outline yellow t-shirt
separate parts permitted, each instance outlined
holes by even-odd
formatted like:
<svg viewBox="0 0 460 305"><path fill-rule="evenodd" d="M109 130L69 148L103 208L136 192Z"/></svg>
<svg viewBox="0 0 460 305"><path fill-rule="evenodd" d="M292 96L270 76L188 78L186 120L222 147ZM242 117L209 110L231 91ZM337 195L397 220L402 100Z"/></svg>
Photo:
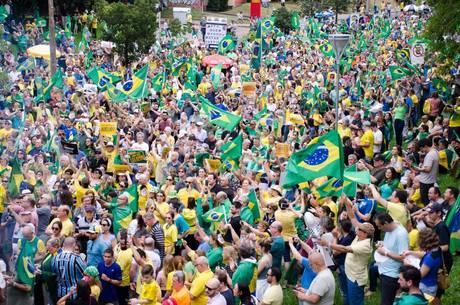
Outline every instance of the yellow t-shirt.
<svg viewBox="0 0 460 305"><path fill-rule="evenodd" d="M66 219L66 220L62 222L62 227L61 234L67 237L73 235L74 227L74 225L70 219ZM48 224L47 230L51 230L53 224L60 220L58 218L54 218L49 225Z"/></svg>
<svg viewBox="0 0 460 305"><path fill-rule="evenodd" d="M149 192L153 191L154 188L153 187L150 183L147 183L146 186L146 191L145 195L142 195L141 192L141 186L143 185L139 185L137 188L138 196L138 206L139 210L145 210L147 201L148 201L149 196Z"/></svg>
<svg viewBox="0 0 460 305"><path fill-rule="evenodd" d="M188 289L184 286L181 290L177 291L173 290L171 296L173 298L176 300L177 305L190 305L191 303L191 301Z"/></svg>
<svg viewBox="0 0 460 305"><path fill-rule="evenodd" d="M75 196L76 200L76 208L78 208L81 206L82 200L85 194L88 190L93 190L90 188L85 188L81 186L77 177L77 179L74 180Z"/></svg>
<svg viewBox="0 0 460 305"><path fill-rule="evenodd" d="M164 240L165 249L166 253L174 254L174 247L178 237L178 232L177 228L175 224L170 225L169 227L165 224L164 226L163 224Z"/></svg>
<svg viewBox="0 0 460 305"><path fill-rule="evenodd" d="M4 147L7 143L7 141L11 134L13 133L14 129L12 129L12 128L8 130L4 128L3 128L1 129L0 130L0 138L1 142L3 145Z"/></svg>
<svg viewBox="0 0 460 305"><path fill-rule="evenodd" d="M104 154L107 158L107 172L112 173L114 172L114 160L117 154L118 154L118 150L116 149L110 152L105 149L103 151Z"/></svg>
<svg viewBox="0 0 460 305"><path fill-rule="evenodd" d="M4 211L4 203L6 202L7 194L5 189L1 184L0 187L0 213L3 213Z"/></svg>
<svg viewBox="0 0 460 305"><path fill-rule="evenodd" d="M45 246L44 242L40 239L38 239L37 248L37 253L41 253L45 252ZM20 250L21 250L22 240L23 239L19 239L17 245L17 249Z"/></svg>
<svg viewBox="0 0 460 305"><path fill-rule="evenodd" d="M172 289L172 284L173 276L176 271L175 270L173 271L168 273L166 283L166 291L171 291Z"/></svg>
<svg viewBox="0 0 460 305"><path fill-rule="evenodd" d="M406 209L403 204L399 203L387 202L388 206L387 210L390 215L394 220L399 222L402 226L406 227L408 219L408 217Z"/></svg>
<svg viewBox="0 0 460 305"><path fill-rule="evenodd" d="M170 208L169 204L166 202L162 202L164 203L157 203L156 206L157 209L154 211L154 215L158 221L161 225L164 225L165 221L165 220L158 211L158 210L162 212L161 213L165 214L169 212Z"/></svg>
<svg viewBox="0 0 460 305"><path fill-rule="evenodd" d="M345 129L342 124L339 124L338 127L338 132L341 138L345 137L346 136L351 138L352 135L351 130L349 127L345 127Z"/></svg>
<svg viewBox="0 0 460 305"><path fill-rule="evenodd" d="M362 147L367 158L372 159L373 157L373 137L374 139L373 133L371 130L367 130L362 136L360 142L362 144L366 144L366 143L370 144L366 147Z"/></svg>
<svg viewBox="0 0 460 305"><path fill-rule="evenodd" d="M101 290L99 286L97 285L93 285L89 288L91 288L91 296L95 298L97 301L99 298Z"/></svg>
<svg viewBox="0 0 460 305"><path fill-rule="evenodd" d="M210 84L206 82L204 83L200 83L197 88L197 89L200 93L201 95L205 95L207 92L210 85L208 85Z"/></svg>
<svg viewBox="0 0 460 305"><path fill-rule="evenodd" d="M162 297L161 296L161 291L159 286L156 282L156 281L153 280L149 283L142 283L141 291L140 296L140 300L149 300L149 302L147 303L142 303L148 305L153 305L158 304L157 300Z"/></svg>
<svg viewBox="0 0 460 305"><path fill-rule="evenodd" d="M191 284L190 290L190 294L195 298L191 300L191 305L206 305L208 300L208 298L206 294L205 293L205 286L208 280L209 280L215 276L211 270L207 270L207 271L200 273L198 273L194 279Z"/></svg>
<svg viewBox="0 0 460 305"><path fill-rule="evenodd" d="M295 225L296 214L293 212L289 210L277 210L275 213L275 219L280 222L281 222L282 226L282 236L285 241L289 241L289 238L297 236L297 231Z"/></svg>
<svg viewBox="0 0 460 305"><path fill-rule="evenodd" d="M130 282L130 272L132 261L133 254L132 249L129 248L125 250L120 250L120 251L117 256L116 262L120 267L122 271L122 277L121 286L124 287L129 286Z"/></svg>
<svg viewBox="0 0 460 305"><path fill-rule="evenodd" d="M414 251L418 251L420 250L417 242L419 234L419 232L417 229L413 229L408 233L409 241L409 250Z"/></svg>
<svg viewBox="0 0 460 305"><path fill-rule="evenodd" d="M187 208L188 202L188 198L191 197L195 199L195 200L199 198L200 194L197 190L193 188L190 190L187 189L189 188L184 188L180 189L177 195L177 196L184 206Z"/></svg>

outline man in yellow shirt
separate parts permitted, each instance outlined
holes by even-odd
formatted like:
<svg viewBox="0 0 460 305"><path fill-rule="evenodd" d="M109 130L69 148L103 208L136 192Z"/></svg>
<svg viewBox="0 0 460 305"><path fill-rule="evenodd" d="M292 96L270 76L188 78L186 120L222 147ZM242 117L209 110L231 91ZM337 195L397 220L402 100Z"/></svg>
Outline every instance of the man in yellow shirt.
<svg viewBox="0 0 460 305"><path fill-rule="evenodd" d="M74 231L74 226L73 222L69 219L70 213L70 209L69 207L65 205L60 205L57 211L57 217L53 219L46 229L45 233L48 235L52 235L52 228L53 224L59 221L62 223L62 227L61 234L67 237L72 235Z"/></svg>
<svg viewBox="0 0 460 305"><path fill-rule="evenodd" d="M115 158L118 153L118 140L117 142L117 146L115 147L114 143L110 141L110 142L107 143L107 145L102 144L102 150L104 158L105 159L107 160L107 173L113 173L114 171L114 162Z"/></svg>
<svg viewBox="0 0 460 305"><path fill-rule="evenodd" d="M172 292L171 297L176 301L177 305L189 305L191 304L190 293L185 285L184 286L185 280L185 275L183 271L176 271L173 275L172 288Z"/></svg>
<svg viewBox="0 0 460 305"><path fill-rule="evenodd" d="M361 136L360 145L363 148L367 162L371 162L373 158L373 146L374 136L371 127L370 128L371 125L369 121L365 121L363 124L364 134Z"/></svg>
<svg viewBox="0 0 460 305"><path fill-rule="evenodd" d="M192 300L191 305L207 305L208 298L205 292L205 288L206 284L209 279L213 278L214 275L212 271L210 270L208 260L207 258L202 256L197 258L195 262L196 269L198 270L198 273L193 280L191 284L190 291L190 295Z"/></svg>
<svg viewBox="0 0 460 305"><path fill-rule="evenodd" d="M4 127L0 129L0 140L2 145L5 146L6 146L8 138L9 138L14 131L14 130L12 127L12 123L10 120L6 120L3 125Z"/></svg>
<svg viewBox="0 0 460 305"><path fill-rule="evenodd" d="M187 208L188 206L188 198L192 197L196 200L200 196L200 192L193 187L193 178L191 177L187 177L186 180L186 184L187 186L179 190L178 194L177 195L182 204Z"/></svg>
<svg viewBox="0 0 460 305"><path fill-rule="evenodd" d="M129 299L130 281L130 272L132 263L133 253L132 249L128 247L127 242L128 237L127 235L127 231L123 229L120 231L119 236L120 236L119 243L115 250L116 254L116 262L120 267L122 271L122 280L120 286L117 287L117 292L119 299L127 300Z"/></svg>
<svg viewBox="0 0 460 305"><path fill-rule="evenodd" d="M407 200L407 195L406 191L398 189L393 192L389 202L382 197L373 184L370 185L370 186L371 192L372 190L373 197L378 203L386 209L388 213L395 221L399 222L402 226L406 228L409 217L408 213L406 209L405 204Z"/></svg>

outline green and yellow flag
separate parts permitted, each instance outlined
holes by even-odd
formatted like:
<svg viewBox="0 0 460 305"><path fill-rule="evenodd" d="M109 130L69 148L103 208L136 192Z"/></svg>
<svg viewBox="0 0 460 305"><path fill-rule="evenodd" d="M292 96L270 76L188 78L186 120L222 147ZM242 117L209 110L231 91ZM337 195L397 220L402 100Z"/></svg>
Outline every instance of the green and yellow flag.
<svg viewBox="0 0 460 305"><path fill-rule="evenodd" d="M329 176L341 179L343 178L344 167L342 142L337 131L333 130L322 136L313 139L306 148L293 154L288 161L286 178L283 184L283 187L290 187L301 182L310 181L318 177Z"/></svg>
<svg viewBox="0 0 460 305"><path fill-rule="evenodd" d="M324 43L320 46L320 48L321 52L327 57L332 57L334 56L334 52L332 44L328 41Z"/></svg>
<svg viewBox="0 0 460 305"><path fill-rule="evenodd" d="M133 76L132 80L130 80L124 83L122 88L120 92L134 99L140 99L148 96L149 92L147 86L147 79L149 68L148 64L136 72Z"/></svg>
<svg viewBox="0 0 460 305"><path fill-rule="evenodd" d="M166 72L164 72L156 75L152 80L152 88L157 92L161 92L162 88L163 89L166 79Z"/></svg>
<svg viewBox="0 0 460 305"><path fill-rule="evenodd" d="M261 64L262 58L262 28L260 20L257 26L256 36L254 41L253 44L251 58L251 68L257 70L259 69Z"/></svg>
<svg viewBox="0 0 460 305"><path fill-rule="evenodd" d="M17 71L30 71L34 69L35 67L35 62L34 58L27 58L26 60L22 62L16 67Z"/></svg>
<svg viewBox="0 0 460 305"><path fill-rule="evenodd" d="M226 223L229 215L229 210L225 205L221 205L217 207L210 210L203 215L203 218L205 222L221 222L223 219Z"/></svg>
<svg viewBox="0 0 460 305"><path fill-rule="evenodd" d="M219 54L223 55L232 50L235 48L235 42L230 34L226 34L219 43L219 48L218 46Z"/></svg>
<svg viewBox="0 0 460 305"><path fill-rule="evenodd" d="M251 190L247 196L249 202L248 206L252 213L254 218L254 221L258 221L260 218L261 217L260 208L259 202L256 194L253 188Z"/></svg>
<svg viewBox="0 0 460 305"><path fill-rule="evenodd" d="M19 159L16 157L10 161L11 170L9 180L7 186L7 190L10 197L14 197L20 194L20 186L21 182L25 179L22 173L22 168Z"/></svg>
<svg viewBox="0 0 460 305"><path fill-rule="evenodd" d="M124 194L128 196L128 205L133 213L139 212L138 211L138 199L137 184L133 183L130 187L126 188Z"/></svg>
<svg viewBox="0 0 460 305"><path fill-rule="evenodd" d="M235 160L239 160L242 155L242 150L243 138L241 132L235 139L225 144L221 147L222 152L221 159L224 160L230 159Z"/></svg>
<svg viewBox="0 0 460 305"><path fill-rule="evenodd" d="M109 83L114 84L122 80L121 79L121 78L108 72L103 69L98 67L94 67L94 68L90 70L87 74L87 75L98 88L99 90L103 91L107 90L107 84Z"/></svg>
<svg viewBox="0 0 460 305"><path fill-rule="evenodd" d="M220 84L221 76L221 72L223 64L221 63L212 68L211 71L211 83L212 83L215 90L217 90Z"/></svg>
<svg viewBox="0 0 460 305"><path fill-rule="evenodd" d="M401 79L412 74L410 70L397 66L393 65L391 66L389 66L390 74L393 81Z"/></svg>
<svg viewBox="0 0 460 305"><path fill-rule="evenodd" d="M211 103L204 97L200 96L199 99L200 99L203 112L208 116L209 122L220 127L229 131L233 131L242 119L243 118L239 116L221 109L217 107Z"/></svg>
<svg viewBox="0 0 460 305"><path fill-rule="evenodd" d="M47 87L44 88L42 94L40 95L37 94L37 97L35 98L35 102L42 100L46 101L50 98L52 90L56 87L57 88L62 89L64 86L63 79L64 73L59 68L54 75L51 78L50 82Z"/></svg>
<svg viewBox="0 0 460 305"><path fill-rule="evenodd" d="M291 20L291 24L294 29L299 29L300 27L300 22L299 13L295 11L293 12L292 13Z"/></svg>

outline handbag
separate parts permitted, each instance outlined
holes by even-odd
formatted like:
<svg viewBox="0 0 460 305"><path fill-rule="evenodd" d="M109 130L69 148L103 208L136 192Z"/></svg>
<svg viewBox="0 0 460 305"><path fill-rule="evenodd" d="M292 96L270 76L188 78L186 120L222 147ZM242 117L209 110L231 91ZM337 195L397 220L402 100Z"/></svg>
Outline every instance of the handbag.
<svg viewBox="0 0 460 305"><path fill-rule="evenodd" d="M446 267L444 261L442 250L441 249L441 253L442 265L441 267L438 271L437 278L438 284L438 288L443 290L447 290L450 286L451 285L448 272Z"/></svg>

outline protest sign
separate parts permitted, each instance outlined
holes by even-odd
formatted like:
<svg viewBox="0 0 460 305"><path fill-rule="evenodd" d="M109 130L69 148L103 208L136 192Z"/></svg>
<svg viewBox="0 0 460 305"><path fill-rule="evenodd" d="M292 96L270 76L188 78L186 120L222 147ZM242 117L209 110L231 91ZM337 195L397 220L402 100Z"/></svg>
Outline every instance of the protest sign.
<svg viewBox="0 0 460 305"><path fill-rule="evenodd" d="M117 122L101 122L99 123L100 129L100 133L101 135L111 137L111 136L116 134L117 132Z"/></svg>
<svg viewBox="0 0 460 305"><path fill-rule="evenodd" d="M129 150L127 151L128 157L128 162L131 164L142 164L147 162L146 156L146 152L143 150Z"/></svg>
<svg viewBox="0 0 460 305"><path fill-rule="evenodd" d="M62 149L63 147L64 152L69 154L76 155L78 154L78 144L75 142L71 142L61 141Z"/></svg>

